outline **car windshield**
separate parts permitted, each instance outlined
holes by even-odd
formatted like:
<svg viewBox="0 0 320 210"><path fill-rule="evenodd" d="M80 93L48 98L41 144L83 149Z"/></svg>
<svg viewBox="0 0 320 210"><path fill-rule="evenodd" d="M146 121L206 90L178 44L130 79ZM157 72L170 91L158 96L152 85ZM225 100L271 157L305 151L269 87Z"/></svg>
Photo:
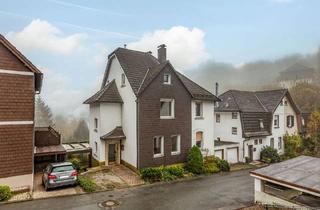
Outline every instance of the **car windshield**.
<svg viewBox="0 0 320 210"><path fill-rule="evenodd" d="M59 172L70 171L74 170L73 166L72 165L68 165L66 166L62 166L54 167L52 170L52 172Z"/></svg>

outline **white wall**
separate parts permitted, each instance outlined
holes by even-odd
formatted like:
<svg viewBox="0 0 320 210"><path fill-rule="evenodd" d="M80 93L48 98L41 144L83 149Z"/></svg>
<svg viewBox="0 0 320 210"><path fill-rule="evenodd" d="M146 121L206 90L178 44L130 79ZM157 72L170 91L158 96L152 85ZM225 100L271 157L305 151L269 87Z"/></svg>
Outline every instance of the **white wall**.
<svg viewBox="0 0 320 210"><path fill-rule="evenodd" d="M203 141L204 139L203 145L203 149L207 149L209 150L208 155L213 155L214 153L214 102L202 101L202 110L203 118L196 118L195 113L196 108L195 105L195 101L193 100L191 104L192 116L192 145L196 145L196 132L201 131L203 132Z"/></svg>
<svg viewBox="0 0 320 210"><path fill-rule="evenodd" d="M101 162L104 161L104 155L102 159L100 149L102 147L100 138L101 136L100 131L101 133L100 124L100 105L98 104L91 104L89 110L89 142L90 146L92 149L92 153L94 158ZM98 120L98 127L96 132L94 129L94 119L97 118ZM95 148L95 143L93 142L97 142L98 147L98 151L96 153Z"/></svg>
<svg viewBox="0 0 320 210"><path fill-rule="evenodd" d="M126 136L126 140L123 141L124 149L121 153L121 159L136 167L137 165L137 126L136 101L136 97L126 77L126 86L121 88L121 74L124 72L119 62L116 57L112 61L109 74L108 80L111 81L115 79L117 87L124 103L122 104L121 113L122 111L121 124L124 132Z"/></svg>
<svg viewBox="0 0 320 210"><path fill-rule="evenodd" d="M298 134L298 125L297 115L294 110L287 97L284 97L282 101L283 101L283 105L279 105L276 109L273 115L272 126L272 136L269 136L267 141L267 145L270 146L270 139L274 137L274 145L277 150L278 148L279 153L283 155L284 149L283 136L287 133L290 135L294 134ZM289 115L293 115L294 117L294 125L292 128L288 128L287 125L287 116ZM274 121L275 115L279 115L279 128L275 128L274 125ZM278 146L279 142L279 137L283 138L282 139L282 146L280 150ZM287 105L285 105L285 101L287 101Z"/></svg>
<svg viewBox="0 0 320 210"><path fill-rule="evenodd" d="M253 137L246 141L245 140L244 147L244 157L249 157L248 145L253 145L253 160L260 160L260 153L263 147L265 146L269 146L268 137ZM262 139L262 143L260 145L259 140L260 139ZM257 144L255 144L255 140L257 140ZM241 148L243 148L242 144L241 146L240 144ZM245 161L245 159L242 160Z"/></svg>

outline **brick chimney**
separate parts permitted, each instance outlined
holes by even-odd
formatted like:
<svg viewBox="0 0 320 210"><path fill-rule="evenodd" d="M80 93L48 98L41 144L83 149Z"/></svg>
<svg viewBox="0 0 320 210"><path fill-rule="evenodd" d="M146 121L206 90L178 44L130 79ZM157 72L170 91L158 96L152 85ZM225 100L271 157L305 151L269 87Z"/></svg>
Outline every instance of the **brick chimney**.
<svg viewBox="0 0 320 210"><path fill-rule="evenodd" d="M160 63L163 63L167 60L166 55L166 45L164 44L160 45L158 47L158 59Z"/></svg>

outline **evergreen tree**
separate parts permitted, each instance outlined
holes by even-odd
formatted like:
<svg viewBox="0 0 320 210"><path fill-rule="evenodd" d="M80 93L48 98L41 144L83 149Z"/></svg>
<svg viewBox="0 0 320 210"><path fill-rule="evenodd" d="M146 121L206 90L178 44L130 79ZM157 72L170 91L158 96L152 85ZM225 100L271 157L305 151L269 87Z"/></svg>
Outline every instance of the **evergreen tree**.
<svg viewBox="0 0 320 210"><path fill-rule="evenodd" d="M77 142L81 142L88 141L89 139L89 129L87 124L84 119L80 119L78 124L75 130L74 131L73 136L73 140Z"/></svg>
<svg viewBox="0 0 320 210"><path fill-rule="evenodd" d="M36 127L42 127L53 126L54 123L53 122L51 109L50 108L40 96L39 95L36 99L35 108L35 123Z"/></svg>

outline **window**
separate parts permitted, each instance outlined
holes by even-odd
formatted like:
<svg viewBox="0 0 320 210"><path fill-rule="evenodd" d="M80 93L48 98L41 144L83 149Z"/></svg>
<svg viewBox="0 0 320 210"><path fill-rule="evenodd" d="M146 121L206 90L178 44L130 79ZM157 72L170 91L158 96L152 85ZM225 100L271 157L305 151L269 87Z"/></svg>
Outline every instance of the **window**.
<svg viewBox="0 0 320 210"><path fill-rule="evenodd" d="M259 139L259 144L262 144L262 139Z"/></svg>
<svg viewBox="0 0 320 210"><path fill-rule="evenodd" d="M280 106L283 106L283 101L281 99Z"/></svg>
<svg viewBox="0 0 320 210"><path fill-rule="evenodd" d="M95 148L95 154L97 154L98 150L98 146L97 142L94 142Z"/></svg>
<svg viewBox="0 0 320 210"><path fill-rule="evenodd" d="M174 100L172 99L160 99L160 118L163 119L173 119L174 117Z"/></svg>
<svg viewBox="0 0 320 210"><path fill-rule="evenodd" d="M264 128L264 124L262 119L259 119L260 129L263 129Z"/></svg>
<svg viewBox="0 0 320 210"><path fill-rule="evenodd" d="M195 109L196 115L197 118L202 117L202 111L203 113L202 109L202 105L204 105L200 102L196 102L195 104L195 107L196 111Z"/></svg>
<svg viewBox="0 0 320 210"><path fill-rule="evenodd" d="M233 135L237 135L237 127L232 127L232 133Z"/></svg>
<svg viewBox="0 0 320 210"><path fill-rule="evenodd" d="M258 145L258 139L255 139L254 142L255 145Z"/></svg>
<svg viewBox="0 0 320 210"><path fill-rule="evenodd" d="M164 74L164 79L163 84L171 84L171 74L167 73Z"/></svg>
<svg viewBox="0 0 320 210"><path fill-rule="evenodd" d="M162 157L164 153L163 151L164 149L164 137L162 136L157 136L153 138L154 155L154 157Z"/></svg>
<svg viewBox="0 0 320 210"><path fill-rule="evenodd" d="M94 131L97 132L98 128L98 119L96 118L94 118Z"/></svg>
<svg viewBox="0 0 320 210"><path fill-rule="evenodd" d="M237 119L238 117L238 113L236 112L232 112L232 119Z"/></svg>
<svg viewBox="0 0 320 210"><path fill-rule="evenodd" d="M288 104L288 103L285 99L284 104L286 107Z"/></svg>
<svg viewBox="0 0 320 210"><path fill-rule="evenodd" d="M124 87L125 85L125 75L123 72L121 75L121 87Z"/></svg>
<svg viewBox="0 0 320 210"><path fill-rule="evenodd" d="M282 138L280 137L278 137L278 149L281 150L282 148Z"/></svg>
<svg viewBox="0 0 320 210"><path fill-rule="evenodd" d="M197 132L196 133L196 145L200 148L204 147L203 146L203 132L201 131Z"/></svg>
<svg viewBox="0 0 320 210"><path fill-rule="evenodd" d="M289 115L287 117L287 127L290 128L294 127L294 117L295 116Z"/></svg>
<svg viewBox="0 0 320 210"><path fill-rule="evenodd" d="M216 114L216 122L219 123L220 123L221 118L220 114Z"/></svg>
<svg viewBox="0 0 320 210"><path fill-rule="evenodd" d="M270 141L270 147L273 148L274 148L274 138L271 138Z"/></svg>
<svg viewBox="0 0 320 210"><path fill-rule="evenodd" d="M171 136L171 154L174 155L180 154L180 135L175 135Z"/></svg>
<svg viewBox="0 0 320 210"><path fill-rule="evenodd" d="M279 128L279 115L274 115L274 128Z"/></svg>

